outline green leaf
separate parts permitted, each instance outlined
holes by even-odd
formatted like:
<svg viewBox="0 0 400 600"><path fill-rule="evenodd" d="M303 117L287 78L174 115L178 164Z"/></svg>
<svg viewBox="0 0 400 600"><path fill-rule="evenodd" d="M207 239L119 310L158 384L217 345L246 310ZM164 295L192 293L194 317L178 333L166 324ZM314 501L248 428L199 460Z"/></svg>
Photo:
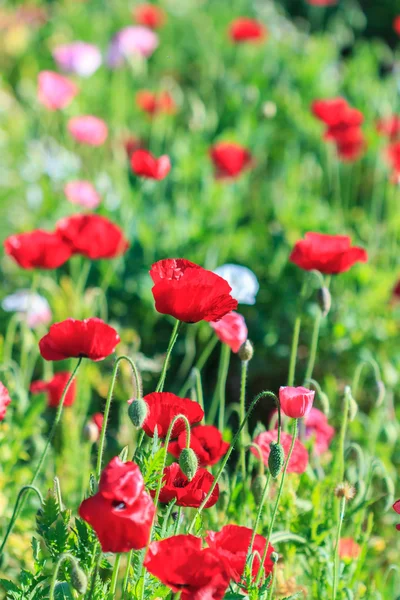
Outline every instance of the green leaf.
<svg viewBox="0 0 400 600"><path fill-rule="evenodd" d="M54 592L54 596L55 600L73 600L73 596L69 585L67 582L60 582L56 584Z"/></svg>
<svg viewBox="0 0 400 600"><path fill-rule="evenodd" d="M299 598L303 597L303 592L296 592L295 594L288 596L282 599L283 600L295 600Z"/></svg>
<svg viewBox="0 0 400 600"><path fill-rule="evenodd" d="M245 598L245 596L235 593L229 593L224 596L224 600L241 600Z"/></svg>

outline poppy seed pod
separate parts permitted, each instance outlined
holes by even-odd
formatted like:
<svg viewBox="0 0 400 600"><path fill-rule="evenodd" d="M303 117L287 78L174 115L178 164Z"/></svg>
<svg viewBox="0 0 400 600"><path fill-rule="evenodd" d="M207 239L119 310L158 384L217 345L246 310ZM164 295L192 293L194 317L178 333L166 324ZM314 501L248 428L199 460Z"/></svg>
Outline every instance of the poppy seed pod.
<svg viewBox="0 0 400 600"><path fill-rule="evenodd" d="M270 453L268 459L268 466L272 477L277 478L283 467L285 458L284 450L281 444L274 442L270 442Z"/></svg>
<svg viewBox="0 0 400 600"><path fill-rule="evenodd" d="M327 316L331 308L331 295L329 289L326 287L322 287L318 289L317 296L317 301L322 313L323 317Z"/></svg>
<svg viewBox="0 0 400 600"><path fill-rule="evenodd" d="M134 426L138 428L141 428L147 416L148 412L148 407L145 401L141 398L132 401L129 406L128 410L128 414Z"/></svg>
<svg viewBox="0 0 400 600"><path fill-rule="evenodd" d="M181 453L179 459L179 464L182 471L185 474L189 481L193 479L198 469L198 460L194 451L190 448L184 448Z"/></svg>
<svg viewBox="0 0 400 600"><path fill-rule="evenodd" d="M254 349L252 343L248 340L246 340L242 346L240 348L238 354L241 361L246 362L252 359L252 358L254 354Z"/></svg>
<svg viewBox="0 0 400 600"><path fill-rule="evenodd" d="M266 483L266 476L262 474L258 474L253 480L252 482L251 489L256 504L260 504L262 499Z"/></svg>
<svg viewBox="0 0 400 600"><path fill-rule="evenodd" d="M87 589L88 582L85 572L81 569L76 561L71 561L71 583L73 588L80 594L85 594Z"/></svg>

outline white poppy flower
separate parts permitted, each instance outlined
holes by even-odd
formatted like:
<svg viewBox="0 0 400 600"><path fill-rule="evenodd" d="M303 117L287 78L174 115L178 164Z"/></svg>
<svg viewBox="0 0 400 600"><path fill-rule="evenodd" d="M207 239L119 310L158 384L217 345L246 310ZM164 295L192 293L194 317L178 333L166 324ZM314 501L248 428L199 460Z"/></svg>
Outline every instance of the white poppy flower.
<svg viewBox="0 0 400 600"><path fill-rule="evenodd" d="M46 299L38 294L33 293L29 290L23 289L4 298L1 305L6 312L17 312L25 315L28 326L34 328L41 324L47 324L52 320L52 315L50 307Z"/></svg>
<svg viewBox="0 0 400 600"><path fill-rule="evenodd" d="M255 304L256 298L259 289L259 285L256 275L248 268L243 266L232 264L224 264L213 271L228 282L232 289L232 297L238 301L238 303L251 305Z"/></svg>

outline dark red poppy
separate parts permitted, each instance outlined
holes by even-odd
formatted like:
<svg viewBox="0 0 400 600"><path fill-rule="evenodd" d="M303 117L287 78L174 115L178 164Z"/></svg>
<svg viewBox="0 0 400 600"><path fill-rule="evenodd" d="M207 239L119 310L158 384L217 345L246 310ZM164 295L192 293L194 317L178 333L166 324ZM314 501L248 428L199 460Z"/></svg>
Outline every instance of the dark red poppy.
<svg viewBox="0 0 400 600"><path fill-rule="evenodd" d="M115 330L98 318L92 318L83 320L83 321L70 318L66 320L52 325L48 333L40 340L39 345L40 353L45 360L53 361L57 361L75 357L76 358L83 357L95 361L101 361L114 352L115 348L120 341L119 336Z"/></svg>
<svg viewBox="0 0 400 600"><path fill-rule="evenodd" d="M227 442L223 441L221 432L214 425L200 425L195 427L191 431L191 437L190 446L193 450L198 458L199 466L210 466L216 464L226 453L231 445ZM182 451L186 446L186 429L179 436L176 441L169 443L168 450L175 458L179 458Z"/></svg>
<svg viewBox="0 0 400 600"><path fill-rule="evenodd" d="M203 468L199 468L190 482L182 471L178 463L174 463L164 469L163 484L159 498L160 502L166 504L176 498L176 506L191 507L198 508L202 503L206 497L215 479L213 475ZM215 505L219 497L219 487L217 483L205 507L209 508ZM154 498L155 490L152 489L151 493Z"/></svg>
<svg viewBox="0 0 400 600"><path fill-rule="evenodd" d="M101 476L98 493L82 502L79 509L79 516L91 525L98 536L103 552L110 552L117 553L144 548L148 543L155 510L154 504L150 496L144 489L144 483L142 475L138 466L132 462L124 463L116 456L110 462L104 470Z"/></svg>
<svg viewBox="0 0 400 600"><path fill-rule="evenodd" d="M400 278L396 283L393 289L392 294L392 301L397 302L397 304L400 300Z"/></svg>
<svg viewBox="0 0 400 600"><path fill-rule="evenodd" d="M237 353L248 337L248 331L244 317L240 314L234 311L233 311L223 316L219 321L214 322L210 322L211 327L213 328L217 336L221 341L229 346L233 352Z"/></svg>
<svg viewBox="0 0 400 600"><path fill-rule="evenodd" d="M166 16L164 11L159 7L149 3L141 4L134 8L133 15L136 22L141 25L148 27L152 29L158 29L164 25L166 20Z"/></svg>
<svg viewBox="0 0 400 600"><path fill-rule="evenodd" d="M245 567L253 531L249 528L236 525L226 525L219 532L209 531L206 540L208 546L218 552L225 561L228 566L230 576L235 582L240 583L243 579ZM257 551L261 557L265 549L266 539L262 536L257 534L254 541L253 548L253 552ZM265 574L268 575L272 572L274 564L270 559L271 553L275 551L272 545L269 544L266 557L264 563ZM253 563L252 574L254 578L257 574L260 566L260 561L256 554Z"/></svg>
<svg viewBox="0 0 400 600"><path fill-rule="evenodd" d="M256 43L262 42L267 36L267 31L264 25L255 19L244 17L239 17L232 22L229 27L229 36L232 42L237 43L251 42Z"/></svg>
<svg viewBox="0 0 400 600"><path fill-rule="evenodd" d="M297 241L288 260L305 270L317 270L325 274L338 274L349 270L356 262L367 262L368 258L367 252L363 249L359 247L351 247L351 239L347 236L321 234L312 232L308 232L303 240Z"/></svg>
<svg viewBox="0 0 400 600"><path fill-rule="evenodd" d="M3 421L6 415L7 408L10 403L11 403L11 399L9 395L8 389L0 382L0 422Z"/></svg>
<svg viewBox="0 0 400 600"><path fill-rule="evenodd" d="M170 171L171 167L170 158L166 155L162 155L161 157L157 158L148 151L143 149L134 151L131 157L131 167L133 172L137 175L146 178L158 180L164 179Z"/></svg>
<svg viewBox="0 0 400 600"><path fill-rule="evenodd" d="M148 550L144 563L148 571L176 593L181 592L180 600L222 600L228 587L230 579L225 562L215 550L208 548L202 549L202 539L189 535L178 535L160 541L151 543Z"/></svg>
<svg viewBox="0 0 400 600"><path fill-rule="evenodd" d="M380 119L377 121L376 128L378 133L391 139L394 140L398 138L400 134L400 115L392 115L392 116Z"/></svg>
<svg viewBox="0 0 400 600"><path fill-rule="evenodd" d="M304 473L308 464L308 452L301 442L297 439L296 439L291 457L288 466L287 472L291 473ZM260 433L254 440L255 444L259 445L262 451L264 465L268 466L268 459L270 452L270 442L277 442L277 430L271 430ZM281 432L281 444L284 450L285 458L288 455L293 436L285 432ZM251 448L252 453L258 458L259 458L258 452L253 448Z"/></svg>
<svg viewBox="0 0 400 600"><path fill-rule="evenodd" d="M148 90L141 90L136 95L136 104L141 110L152 116L162 113L169 114L174 114L176 111L176 105L172 97L168 91L163 91L157 94Z"/></svg>
<svg viewBox="0 0 400 600"><path fill-rule="evenodd" d="M398 500L397 500L393 506L393 510L394 509L396 513L400 514L400 499ZM396 526L396 530L397 528L400 532L400 524L397 524Z"/></svg>
<svg viewBox="0 0 400 600"><path fill-rule="evenodd" d="M204 416L204 412L198 403L189 399L179 397L172 393L166 392L154 392L144 397L148 410L147 415L143 424L143 429L148 436L153 438L156 426L158 435L161 439L166 437L172 420L179 414L186 416L191 425L200 422ZM184 421L181 419L174 424L170 440L178 437L185 428Z"/></svg>
<svg viewBox="0 0 400 600"><path fill-rule="evenodd" d="M165 259L153 264L150 271L150 275L154 283L152 290L156 308L159 313L170 315L181 321L193 323L203 320L208 321L216 321L237 307L238 302L232 298L231 293L232 289L225 279L185 259Z"/></svg>
<svg viewBox="0 0 400 600"><path fill-rule="evenodd" d="M393 22L393 28L396 33L400 36L400 15L398 16L396 16Z"/></svg>
<svg viewBox="0 0 400 600"><path fill-rule="evenodd" d="M249 168L252 164L252 157L249 151L245 148L236 143L226 142L219 142L212 147L210 151L210 156L214 165L216 178L221 179L228 178L236 178L245 170Z"/></svg>
<svg viewBox="0 0 400 600"><path fill-rule="evenodd" d="M45 269L53 269L57 268L63 264L72 256L72 248L56 234L40 230L34 231L10 236L4 242L5 252L15 260L21 268L28 269L38 268Z"/></svg>
<svg viewBox="0 0 400 600"><path fill-rule="evenodd" d="M93 260L105 258L113 258L125 253L129 247L129 242L126 240L122 231L118 226L102 216L95 214L77 214L70 217L64 218L57 223L56 232L65 242L69 243L74 254L81 254Z"/></svg>
<svg viewBox="0 0 400 600"><path fill-rule="evenodd" d="M57 372L50 381L46 381L38 380L31 383L30 392L33 394L47 393L48 399L48 407L57 407L59 404L65 388L71 375L71 372ZM74 379L69 388L64 401L64 406L72 406L76 397L76 379Z"/></svg>

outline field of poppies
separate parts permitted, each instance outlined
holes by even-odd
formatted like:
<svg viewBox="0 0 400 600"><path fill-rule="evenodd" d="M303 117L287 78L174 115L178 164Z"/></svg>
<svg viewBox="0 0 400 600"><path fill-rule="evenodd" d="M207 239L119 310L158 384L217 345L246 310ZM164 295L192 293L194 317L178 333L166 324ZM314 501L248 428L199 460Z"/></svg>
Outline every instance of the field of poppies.
<svg viewBox="0 0 400 600"><path fill-rule="evenodd" d="M400 596L400 342L400 129L399 86L400 8L388 16L391 30L386 40L371 37L370 13L355 0L301 0L293 11L290 2L267 0L160 0L154 3L90 0L37 1L32 3L6 2L0 10L0 148L0 222L2 283L0 321L0 598L7 600L279 600L399 600Z"/></svg>

